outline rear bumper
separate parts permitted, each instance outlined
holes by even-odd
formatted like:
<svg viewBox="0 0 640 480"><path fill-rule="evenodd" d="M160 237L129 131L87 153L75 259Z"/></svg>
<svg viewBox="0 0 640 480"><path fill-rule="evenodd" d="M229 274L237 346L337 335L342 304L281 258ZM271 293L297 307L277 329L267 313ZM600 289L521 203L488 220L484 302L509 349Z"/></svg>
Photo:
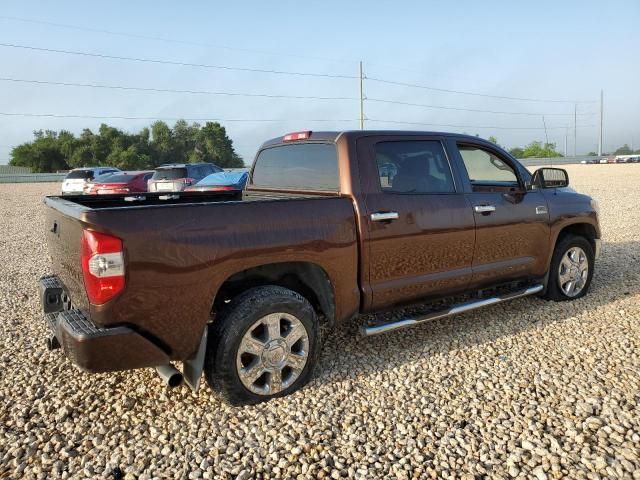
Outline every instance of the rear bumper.
<svg viewBox="0 0 640 480"><path fill-rule="evenodd" d="M53 337L49 339L48 345L61 346L65 354L73 364L88 372L100 372L117 371L156 366L169 363L169 356L154 343L128 326L120 326L104 328L95 325L81 310L71 308L71 301L66 297L63 286L54 275L40 279L40 289L45 321Z"/></svg>

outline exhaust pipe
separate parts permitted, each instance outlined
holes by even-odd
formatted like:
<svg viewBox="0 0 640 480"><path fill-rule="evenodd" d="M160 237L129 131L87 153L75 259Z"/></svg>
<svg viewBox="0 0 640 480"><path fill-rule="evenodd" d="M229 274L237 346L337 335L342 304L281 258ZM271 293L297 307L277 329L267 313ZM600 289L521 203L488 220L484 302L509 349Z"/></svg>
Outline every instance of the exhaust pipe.
<svg viewBox="0 0 640 480"><path fill-rule="evenodd" d="M179 371L171 364L168 364L155 367L158 374L162 379L168 387L174 388L180 386L183 381L183 374Z"/></svg>
<svg viewBox="0 0 640 480"><path fill-rule="evenodd" d="M61 346L56 336L52 336L48 338L47 337L46 344L47 348L50 352L51 351L61 348Z"/></svg>

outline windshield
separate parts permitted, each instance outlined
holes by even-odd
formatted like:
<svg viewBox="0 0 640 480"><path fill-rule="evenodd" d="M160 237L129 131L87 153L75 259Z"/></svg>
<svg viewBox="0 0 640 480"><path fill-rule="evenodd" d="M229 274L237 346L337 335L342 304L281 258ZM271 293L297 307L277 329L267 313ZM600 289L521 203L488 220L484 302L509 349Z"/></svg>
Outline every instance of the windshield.
<svg viewBox="0 0 640 480"><path fill-rule="evenodd" d="M95 182L104 182L106 181L110 183L127 183L132 180L138 175L135 174L105 174L95 178Z"/></svg>
<svg viewBox="0 0 640 480"><path fill-rule="evenodd" d="M113 172L108 172L110 173L104 173L98 176L93 179L93 182L103 182L110 178L114 175Z"/></svg>
<svg viewBox="0 0 640 480"><path fill-rule="evenodd" d="M94 175L92 170L74 170L70 172L69 172L65 179L82 179L89 180L93 179Z"/></svg>
<svg viewBox="0 0 640 480"><path fill-rule="evenodd" d="M206 177L199 182L198 181L198 185L210 185L214 186L219 185L229 185L238 184L247 180L248 172L217 172Z"/></svg>
<svg viewBox="0 0 640 480"><path fill-rule="evenodd" d="M187 178L187 169L182 167L175 168L161 168L156 170L152 176L152 180L173 180L178 179Z"/></svg>

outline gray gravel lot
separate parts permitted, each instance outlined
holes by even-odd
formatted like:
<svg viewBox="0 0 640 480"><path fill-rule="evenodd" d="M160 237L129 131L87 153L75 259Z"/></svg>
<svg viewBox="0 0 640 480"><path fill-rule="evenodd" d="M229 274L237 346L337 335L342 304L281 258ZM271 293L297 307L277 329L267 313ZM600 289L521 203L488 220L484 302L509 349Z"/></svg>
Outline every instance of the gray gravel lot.
<svg viewBox="0 0 640 480"><path fill-rule="evenodd" d="M206 386L195 396L186 388L168 391L152 371L96 375L83 374L68 363L59 351L48 353L35 281L50 271L44 239L42 195L56 193L57 184L0 185L0 478L113 478L113 469L120 468L124 478L494 478L640 478L640 179L640 165L577 165L568 167L574 187L599 199L605 244L588 297L574 302L552 303L535 298L523 299L388 335L366 339L356 337L351 327L329 337L313 382L290 397L251 407L233 408L222 404Z"/></svg>

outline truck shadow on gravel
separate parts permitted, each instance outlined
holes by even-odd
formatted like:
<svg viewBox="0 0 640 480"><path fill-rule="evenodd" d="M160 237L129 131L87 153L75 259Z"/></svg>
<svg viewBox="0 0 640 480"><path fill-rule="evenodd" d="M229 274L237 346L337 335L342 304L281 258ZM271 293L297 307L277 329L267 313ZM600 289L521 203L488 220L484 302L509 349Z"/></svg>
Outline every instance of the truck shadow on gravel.
<svg viewBox="0 0 640 480"><path fill-rule="evenodd" d="M451 351L468 349L477 345L492 343L502 338L516 336L533 329L542 329L549 325L575 318L615 302L640 294L640 271L637 267L640 263L640 242L606 243L601 257L596 261L595 274L588 294L579 300L566 302L552 302L533 296L479 309L475 311L425 323L425 324L372 337L360 337L359 328L366 319L360 317L333 331L325 341L322 356L314 381L321 383L344 380L362 374L373 374L382 370L395 368L410 362L416 362L431 355L446 354ZM420 310L420 305L387 314L386 318L401 318L409 316Z"/></svg>

